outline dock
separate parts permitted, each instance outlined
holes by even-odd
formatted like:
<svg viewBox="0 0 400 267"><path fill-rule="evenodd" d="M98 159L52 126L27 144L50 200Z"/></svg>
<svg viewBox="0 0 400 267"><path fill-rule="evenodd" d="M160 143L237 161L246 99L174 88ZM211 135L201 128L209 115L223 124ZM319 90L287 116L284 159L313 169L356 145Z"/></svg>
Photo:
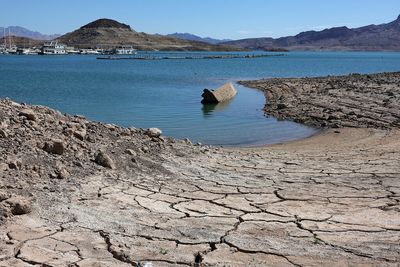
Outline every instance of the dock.
<svg viewBox="0 0 400 267"><path fill-rule="evenodd" d="M270 57L285 56L285 54L259 54L261 55L253 54L248 54L244 55L236 54L223 55L201 55L179 56L168 56L142 55L138 55L126 57L122 56L105 56L97 57L98 60L183 60L198 59L196 60L203 59L227 59L250 58L263 58Z"/></svg>

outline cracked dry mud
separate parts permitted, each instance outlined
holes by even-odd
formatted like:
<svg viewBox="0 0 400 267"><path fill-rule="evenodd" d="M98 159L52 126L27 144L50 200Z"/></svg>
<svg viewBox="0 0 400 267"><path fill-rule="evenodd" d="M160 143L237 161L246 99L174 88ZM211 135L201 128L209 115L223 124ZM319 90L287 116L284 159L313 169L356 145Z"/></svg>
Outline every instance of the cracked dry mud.
<svg viewBox="0 0 400 267"><path fill-rule="evenodd" d="M149 138L142 129L128 129L88 121L81 117L69 117L43 107L21 106L4 99L0 104L5 136L0 139L1 161L0 200L5 216L0 227L0 266L162 266L398 266L400 259L400 130L396 128L356 128L328 129L313 137L300 141L257 148L233 149L199 146L169 138ZM30 199L32 212L22 215L12 215L6 203L12 196ZM93 162L99 149L107 153L116 165L115 169L104 168ZM65 151L60 155L46 152L43 143L54 139L63 140ZM29 107L36 116L32 122L20 113ZM59 178L60 169L70 174ZM83 138L75 131L87 133Z"/></svg>

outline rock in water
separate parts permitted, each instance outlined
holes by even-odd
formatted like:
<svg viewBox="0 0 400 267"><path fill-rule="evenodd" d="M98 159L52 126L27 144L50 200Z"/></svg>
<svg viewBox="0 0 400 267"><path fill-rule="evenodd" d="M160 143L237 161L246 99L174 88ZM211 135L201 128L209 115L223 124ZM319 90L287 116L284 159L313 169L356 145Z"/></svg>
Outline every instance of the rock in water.
<svg viewBox="0 0 400 267"><path fill-rule="evenodd" d="M146 132L147 135L152 138L155 137L159 137L162 133L162 131L160 129L156 128L149 128Z"/></svg>
<svg viewBox="0 0 400 267"><path fill-rule="evenodd" d="M203 104L210 103L218 103L226 101L231 99L236 96L237 92L237 91L232 83L226 83L226 84L215 90L204 89L203 94L202 93L203 100L201 101Z"/></svg>
<svg viewBox="0 0 400 267"><path fill-rule="evenodd" d="M95 162L99 165L107 168L114 169L116 168L114 163L112 159L106 153L102 151L99 151L96 156L95 158Z"/></svg>

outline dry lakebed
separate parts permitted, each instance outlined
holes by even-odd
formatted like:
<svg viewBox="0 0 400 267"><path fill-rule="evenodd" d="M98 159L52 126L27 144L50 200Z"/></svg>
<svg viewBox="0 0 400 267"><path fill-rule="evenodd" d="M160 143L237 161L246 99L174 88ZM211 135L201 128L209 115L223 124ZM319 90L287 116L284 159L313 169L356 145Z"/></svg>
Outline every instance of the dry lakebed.
<svg viewBox="0 0 400 267"><path fill-rule="evenodd" d="M299 141L254 148L223 148L192 144L187 140L178 140L160 135L157 129L146 130L93 122L81 116L69 116L46 107L20 104L4 98L0 104L0 266L288 266L400 266L400 72L367 75L356 74L340 77L276 79L241 82L247 86L254 87L264 91L268 99L265 109L267 115L293 120L321 128L318 135Z"/></svg>

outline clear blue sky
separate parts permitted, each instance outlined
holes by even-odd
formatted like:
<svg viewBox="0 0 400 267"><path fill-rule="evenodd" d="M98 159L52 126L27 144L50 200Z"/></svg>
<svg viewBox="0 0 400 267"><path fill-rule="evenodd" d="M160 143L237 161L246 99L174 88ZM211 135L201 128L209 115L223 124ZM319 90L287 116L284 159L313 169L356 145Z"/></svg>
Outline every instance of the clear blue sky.
<svg viewBox="0 0 400 267"><path fill-rule="evenodd" d="M69 32L89 22L99 18L111 18L130 25L135 30L150 33L159 33L164 34L176 32L188 32L205 37L226 38L236 39L252 37L277 37L291 35L307 30L318 30L329 27L346 25L352 27L384 23L394 20L400 13L400 0L251 0L108 0L66 0L62 1L52 0L0 0L0 26L22 26L26 28L48 34Z"/></svg>

